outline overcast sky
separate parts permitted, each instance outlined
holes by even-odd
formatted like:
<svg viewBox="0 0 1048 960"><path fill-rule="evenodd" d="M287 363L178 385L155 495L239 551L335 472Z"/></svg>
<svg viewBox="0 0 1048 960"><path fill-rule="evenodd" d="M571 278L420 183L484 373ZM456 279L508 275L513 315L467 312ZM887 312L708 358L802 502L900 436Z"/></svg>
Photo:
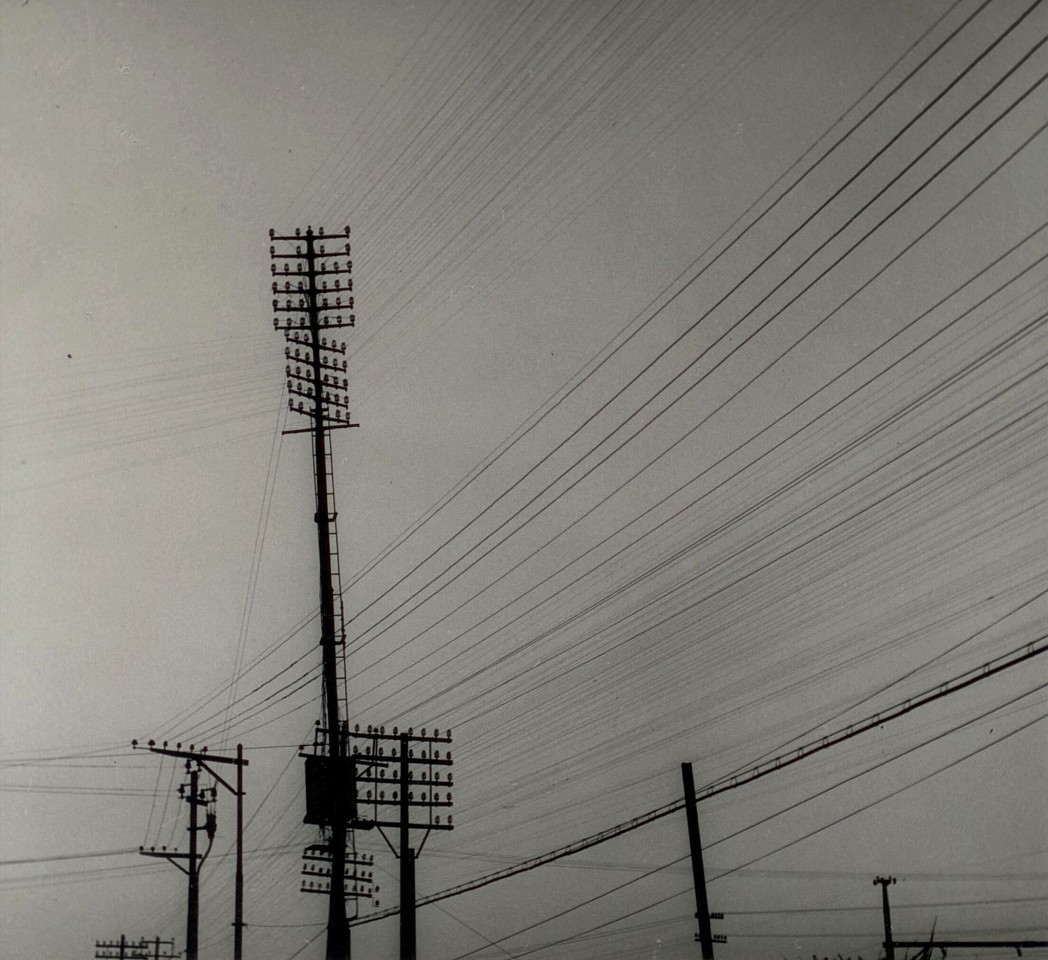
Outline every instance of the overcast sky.
<svg viewBox="0 0 1048 960"><path fill-rule="evenodd" d="M317 834L304 823L303 763L296 755L320 715L316 539L309 444L285 406L282 339L271 327L268 229L352 227L357 325L347 336L354 429L333 436L348 652L349 722L453 729L456 830L429 836L417 868L420 897L553 850L681 798L680 763L691 762L700 788L1045 639L1047 615L1048 150L1044 3L1019 0L588 0L24 2L3 7L0 310L0 907L4 958L90 958L97 938L185 938L185 877L169 864L136 855L139 844L186 845L180 769L129 745L152 737L247 752L246 958L322 958L326 902L298 892L301 851ZM897 937L1048 940L1046 658L1038 657L777 773L699 804L719 958L877 955L882 936L877 874L891 874ZM678 812L580 854L419 910L419 957L681 958L697 956L685 818ZM219 791L217 840L202 875L201 957L231 956L233 801ZM353 928L355 957L396 957L395 918ZM356 838L375 857L381 909L397 905L396 860L374 831Z"/></svg>

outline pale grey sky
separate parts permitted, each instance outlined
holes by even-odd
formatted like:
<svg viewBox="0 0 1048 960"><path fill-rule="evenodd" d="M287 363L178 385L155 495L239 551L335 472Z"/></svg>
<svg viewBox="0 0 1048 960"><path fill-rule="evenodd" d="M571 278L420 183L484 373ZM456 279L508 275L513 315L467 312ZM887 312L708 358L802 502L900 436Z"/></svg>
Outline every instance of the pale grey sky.
<svg viewBox="0 0 1048 960"><path fill-rule="evenodd" d="M681 761L706 785L817 728L825 734L1043 637L1046 617L1045 222L1046 13L1039 3L721 0L125 3L28 1L3 8L0 325L0 854L4 957L76 960L112 936L184 938L185 883L178 870L124 851L185 837L174 768L128 748L134 736L248 749L247 957L322 957L324 901L298 893L299 853L315 836L303 823L301 744L318 715L315 540L308 442L284 429L283 345L269 313L268 229L352 224L358 324L350 334L350 392L361 428L334 437L349 652L351 722L451 726L455 736L455 832L430 836L418 868L422 896L592 834L680 797ZM1048 878L1044 664L1040 659L700 807L713 909L725 912L718 958L876 954L882 934L875 874L895 874L896 934L1043 940ZM580 855L419 911L420 957L682 958L697 955L683 816L671 817ZM203 878L201 957L230 955L232 802L219 796L219 837ZM396 956L395 920L355 929L356 956ZM396 865L380 838L367 834L386 907L396 904Z"/></svg>

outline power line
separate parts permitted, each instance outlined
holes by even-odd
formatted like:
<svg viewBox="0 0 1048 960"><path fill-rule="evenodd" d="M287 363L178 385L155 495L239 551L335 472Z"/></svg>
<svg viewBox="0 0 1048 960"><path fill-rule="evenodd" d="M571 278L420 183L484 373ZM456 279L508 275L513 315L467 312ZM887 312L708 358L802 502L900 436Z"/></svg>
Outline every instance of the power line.
<svg viewBox="0 0 1048 960"><path fill-rule="evenodd" d="M571 559L530 587L523 593L505 602L494 611L464 630L443 641L418 661L419 663L434 656L478 627L492 620L519 600L545 585L584 557L594 552L620 534L668 502L702 477L727 461L732 456L790 416L833 384L841 380L880 350L884 348L897 337L923 319L1001 262L1022 245L1043 231L1048 224L1042 224L1003 254L951 292L916 317L839 373L813 393L799 401L758 432L733 448L695 476L675 488L641 513L605 536L583 553ZM465 655L476 646L489 640L497 634L506 630L543 605L562 594L585 578L612 564L628 550L659 532L717 490L726 487L744 472L782 447L791 440L852 398L888 372L916 354L962 319L973 312L1012 283L1048 258L1045 254L1017 274L997 287L970 307L868 379L857 386L813 419L797 428L744 466L737 469L711 489L687 503L633 541L616 550L597 564L560 587L555 592L540 600L470 645L471 646L444 661L445 665ZM420 701L416 700L416 707L431 701L483 673L510 656L519 654L520 647L493 663L478 667L464 679L459 679L452 684ZM675 560L680 559L684 551L678 551L632 579L626 586L633 586L657 572ZM832 458L826 458L814 467L809 467L804 474L779 487L773 496L777 496L813 474L815 470L835 461L842 453L838 452ZM561 621L559 624L530 639L526 645L532 645L571 621ZM581 615L596 608L601 603L603 598L594 602L580 612L573 613L571 619L576 619ZM876 431L868 431L863 436L853 439L846 449L850 449L871 435ZM399 690L388 694L376 703L370 705L372 709L396 695ZM604 596L609 599L619 596L622 588L618 587ZM375 666L394 654L396 650L383 655L370 666ZM999 344L983 356L989 358L995 355L1003 345ZM881 429L898 420L898 413L881 425ZM540 545L539 551L552 543L551 539ZM379 688L392 680L384 680L378 684ZM766 503L772 498L767 496L761 502ZM537 551L533 551L525 560L530 559ZM687 549L692 549L698 544L693 544ZM422 634L417 634L411 639L416 639Z"/></svg>
<svg viewBox="0 0 1048 960"><path fill-rule="evenodd" d="M608 359L635 337L642 329L664 310L690 286L716 264L721 257L731 249L746 233L752 229L807 176L831 155L841 143L872 116L893 96L937 55L969 24L989 5L989 0L984 1L959 25L911 70L862 117L843 134L781 193L771 205L767 208L710 261L706 264L670 297L654 309L654 304L681 280L706 254L710 247L696 258L685 272L681 274L654 299L649 304L640 316L652 309L652 314L604 357L598 361L590 361L573 379L580 378L561 396L548 408L543 411L520 435L511 441L510 446L536 426L539 422L547 416L548 412L563 402L606 363ZM569 436L531 468L506 491L485 508L484 512L494 507L497 503L582 430L590 422L605 409L671 349L696 327L698 321L688 328L685 333L678 337L664 350L623 387L619 390ZM473 521L466 525L440 544L437 549L427 556L422 562L431 557L467 528ZM496 456L470 479L474 479L501 457L508 447L500 450ZM612 342L614 344L636 321L636 317ZM751 275L753 271L732 288L732 293ZM371 567L370 566L350 581L350 586ZM853 105L852 110L870 91L866 91ZM895 65L894 63L886 73L879 78L877 83L881 82ZM393 589L398 584L393 584L383 595ZM766 256L758 266L762 265L768 260ZM588 372L582 372L595 363ZM419 563L409 574L419 567ZM377 601L373 600L369 606ZM362 608L358 615L366 608Z"/></svg>
<svg viewBox="0 0 1048 960"><path fill-rule="evenodd" d="M747 825L705 846L709 849L774 820L779 820L785 814L827 794L848 783L858 779L946 737L1003 709L1048 686L1047 682L1033 691L1028 691L1013 698L1004 704L996 706L975 717L969 718L950 728L901 752L896 753L872 766L844 779L839 780L827 787L763 818ZM591 904L689 859L690 853L668 863L650 869L638 876L629 879L582 902L566 908L501 938L498 942L508 940ZM461 960L478 952L484 948L478 948L453 959ZM707 787L703 794L711 796ZM713 879L718 879L727 873L722 873Z"/></svg>
<svg viewBox="0 0 1048 960"><path fill-rule="evenodd" d="M1043 714L986 744L979 747L956 759L885 795L843 815L826 824L812 830L800 837L790 841L741 865L722 872L711 878L712 882L771 856L812 837L838 824L906 791L948 770L1048 718L1048 714ZM661 898L651 903L586 929L580 933L529 949L517 954L518 958L572 941L664 904L692 891L688 889Z"/></svg>
<svg viewBox="0 0 1048 960"><path fill-rule="evenodd" d="M821 751L975 684L1048 651L1048 645L1042 637L1038 644L1025 645L1021 650L990 662L886 710L880 711L865 720L799 748L787 755L763 762L743 774L733 776L726 783L716 782L699 790L696 799L703 800L776 772L803 759L815 752ZM678 799L623 823L539 856L438 893L419 898L417 902L419 906L461 894L536 868L618 837L683 809L685 800ZM355 923L366 923L397 914L398 908L390 908L361 919Z"/></svg>
<svg viewBox="0 0 1048 960"><path fill-rule="evenodd" d="M0 860L0 866L11 866L64 861L128 855L138 853L138 848L119 848L107 850L55 855L51 856Z"/></svg>
<svg viewBox="0 0 1048 960"><path fill-rule="evenodd" d="M882 226L908 204L1029 97L1048 77L1043 75L1015 99L994 119L984 126L982 130L971 138L928 178L898 203L872 227L802 288L804 288L738 342L726 355L714 364L713 368L679 394L658 412L650 417L624 440L621 441L608 453L586 469L559 492L530 516L521 521L493 544L452 575L450 578L424 597L408 611L393 619L380 629L377 628L447 573L459 562L481 546L493 536L502 531L559 481L567 476L574 467L580 465L587 456L594 452L630 419L650 403L690 369L728 334L743 321L738 321L706 347L669 381L661 387L621 425L616 427L588 449L587 453L577 459L557 475L556 477L452 564L415 590L406 600L403 601L357 636L356 649L360 649L399 623L410 613L445 589L451 583L476 566L524 526L547 510L609 460L693 390L707 376L753 339L762 330L805 293L834 269ZM785 351L782 352L755 376L731 395L735 398L755 380L773 366L792 349L802 342L862 291L878 278L951 215L993 176L1015 157L1048 127L1047 122L1026 138L988 173L983 177L929 226L908 243L866 281L813 327L808 330ZM725 401L666 449L599 502L598 507L632 482L643 472L682 442L684 438L692 434L730 401ZM754 273L757 267L708 309L695 322L627 385L628 386L716 309ZM742 319L749 316L790 278L794 276L805 266L815 254L840 233L840 229L816 249L816 251L805 258L755 306L749 309ZM1018 68L1018 64L996 83L975 105L981 101ZM1020 64L1046 41L1042 39L1020 62ZM932 145L939 142L953 125L933 141ZM903 174L901 172L892 178L889 185L894 184ZM888 188L886 185L873 199L882 195ZM974 108L974 105L960 117L954 125ZM626 388L623 388L614 395L618 398ZM871 200L860 209L865 210L873 201ZM373 636L366 640L362 639L369 633ZM418 569L421 563L415 566L411 572ZM572 435L575 436L582 428L579 428ZM587 515L597 508L593 506ZM409 574L397 581L398 584ZM848 221L850 224L857 214Z"/></svg>

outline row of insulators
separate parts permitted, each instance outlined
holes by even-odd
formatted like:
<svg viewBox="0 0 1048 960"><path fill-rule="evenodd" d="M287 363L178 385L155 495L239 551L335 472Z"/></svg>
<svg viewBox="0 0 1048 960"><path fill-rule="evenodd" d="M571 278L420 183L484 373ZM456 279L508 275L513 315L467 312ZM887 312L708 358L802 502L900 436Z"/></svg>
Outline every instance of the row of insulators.
<svg viewBox="0 0 1048 960"><path fill-rule="evenodd" d="M302 857L308 860L314 860L322 862L330 862L333 856L329 848L325 846L312 845L304 850ZM355 856L351 855L347 855L347 863L355 863L361 865L366 865L373 864L374 860L374 854L361 853Z"/></svg>
<svg viewBox="0 0 1048 960"><path fill-rule="evenodd" d="M322 261L319 268L312 271L304 270L301 260L295 263L295 270L291 271L291 265L285 261L282 271L278 271L276 264L271 264L271 275L276 276L281 274L285 276L295 275L300 276L323 276L333 274L341 274L351 272L353 267L352 259L347 259L344 264L338 260L331 261L329 270L327 261ZM348 244L345 253L351 253Z"/></svg>
<svg viewBox="0 0 1048 960"><path fill-rule="evenodd" d="M380 768L376 778L372 779L372 783L376 780L383 780L400 781L399 775L391 774ZM418 775L417 779L424 783L430 782L430 776L424 771ZM442 775L438 772L434 772L432 775L433 782L440 782ZM416 776L415 772L409 769L408 774L408 780L415 780ZM453 784L452 776L449 772L446 776L446 781L449 786ZM359 778L366 782L370 778Z"/></svg>
<svg viewBox="0 0 1048 960"><path fill-rule="evenodd" d="M351 244L345 244L343 250L337 252L333 251L332 256L338 257L344 255L348 257L351 253ZM285 259L282 272L287 275L291 273L290 264L286 261L293 258L286 254L280 254L281 258ZM325 260L320 263L319 270L313 269L318 273L327 273L329 263ZM331 263L332 272L343 269L339 260L335 259ZM295 273L299 274L304 273L302 261L298 260L295 264ZM278 272L276 263L271 263L271 275L276 275ZM275 247L270 246L271 257L276 258L278 255ZM352 270L352 261L347 259L345 269ZM303 256L302 248L296 245L296 255ZM326 249L318 249L319 254L326 255Z"/></svg>
<svg viewBox="0 0 1048 960"><path fill-rule="evenodd" d="M314 876L331 877L331 870L305 865L302 869L301 874L309 876ZM345 872L346 879L350 879L364 881L368 881L372 879L373 873L370 871L363 873Z"/></svg>
<svg viewBox="0 0 1048 960"><path fill-rule="evenodd" d="M349 420L349 414L337 408L324 411L326 418L330 420L345 421ZM297 412L303 414L313 413L311 409L305 407L304 403L300 401L296 404L289 399L288 408L291 412Z"/></svg>
<svg viewBox="0 0 1048 960"><path fill-rule="evenodd" d="M351 232L349 225L343 227L342 235L349 237ZM306 236L313 236L313 231L312 226L308 225L306 229ZM323 227L319 227L317 235L322 238L326 235ZM274 228L270 228L269 235L271 239L275 238L276 232ZM294 235L298 237L302 236L302 232L300 228L295 228Z"/></svg>
<svg viewBox="0 0 1048 960"><path fill-rule="evenodd" d="M375 749L375 755L379 757L385 757L385 752L383 748L379 747ZM420 752L419 759L423 761L429 759L426 749ZM441 759L441 752L435 749L432 753L432 759L437 760ZM372 746L366 746L364 752L365 756L372 756ZM445 755L445 761L452 761L451 753L449 750ZM408 754L408 759L414 759L415 755L414 751L409 749ZM391 751L391 758L398 756L395 749ZM353 754L358 755L357 749L354 749Z"/></svg>
<svg viewBox="0 0 1048 960"><path fill-rule="evenodd" d="M328 255L335 257L344 255L348 256L351 252L351 245L347 243L340 249L333 248L329 255L324 244L318 244L313 255L328 256ZM308 256L308 251L303 249L301 245L296 244L294 256L303 258ZM289 258L290 254L278 254L276 247L271 245L270 248L270 254L271 258Z"/></svg>
<svg viewBox="0 0 1048 960"><path fill-rule="evenodd" d="M324 226L319 226L316 230L316 236L324 237ZM269 230L269 240L277 236L277 232L270 225ZM313 228L311 224L306 227L306 236L310 238L313 234ZM302 236L302 229L298 226L294 228L294 236L298 237ZM342 229L344 235L349 237L349 227L345 225Z"/></svg>
<svg viewBox="0 0 1048 960"><path fill-rule="evenodd" d="M346 883L346 890L354 892L366 892L370 893L372 886L370 882L365 880L360 882ZM307 888L314 889L314 881L303 881L303 889ZM323 887L326 891L328 888L327 884L322 884L318 883L315 887ZM345 879L350 880L354 879L348 874Z"/></svg>
<svg viewBox="0 0 1048 960"><path fill-rule="evenodd" d="M348 243L344 245L343 249L336 252L333 248L331 255L333 256L342 254L343 252L348 255L351 251L351 245ZM295 255L301 257L308 255L303 249L301 245L295 245ZM327 251L324 244L319 244L316 249L315 253L322 255L327 255ZM276 247L270 246L270 253L271 257L277 257Z"/></svg>
<svg viewBox="0 0 1048 960"><path fill-rule="evenodd" d="M297 325L294 317L284 318L273 317L274 330L283 329L287 331L307 329L311 326L309 320L304 317L298 317ZM325 315L318 317L318 327L355 327L355 314L349 314L345 319L340 313L332 317Z"/></svg>
<svg viewBox="0 0 1048 960"><path fill-rule="evenodd" d="M348 314L345 318L340 312L333 317L328 315L321 315L317 317L317 323L319 327L341 326L355 326L355 314ZM299 316L296 323L296 317L274 318L274 329L281 329L281 323L284 329L305 329L311 326L310 320L304 316ZM342 304L337 302L336 307L341 308Z"/></svg>
<svg viewBox="0 0 1048 960"><path fill-rule="evenodd" d="M283 288L283 292L307 292L310 288L300 281L293 288L290 281L285 281ZM339 290L343 289L341 280L337 278L333 282L333 290ZM347 279L345 288L348 292L353 290L353 283L352 279ZM328 282L325 280L321 282L320 291L325 292L328 290ZM272 285L272 293L277 294L280 290L278 283L274 282ZM353 305L351 297L349 306ZM351 266L351 261L346 262Z"/></svg>
<svg viewBox="0 0 1048 960"><path fill-rule="evenodd" d="M330 360L326 360L322 358L320 364L321 368L337 371L346 371L348 368L348 363L345 358L340 361L336 359ZM308 358L300 353L300 351L296 348L292 356L291 346L285 346L285 356L288 360L293 357L307 362Z"/></svg>
<svg viewBox="0 0 1048 960"><path fill-rule="evenodd" d="M325 248L324 244L318 244L317 249L321 254L325 253ZM270 248L271 256L275 256L275 247L271 245ZM301 253L302 247L296 243L296 253ZM346 240L350 236L347 226L344 237ZM270 231L270 239L276 239L274 232ZM348 253L349 244L347 243L344 245ZM296 231L296 237L301 237L300 233ZM311 231L308 231L307 237L311 235ZM323 237L323 233L318 236ZM290 238L281 238L285 240Z"/></svg>
<svg viewBox="0 0 1048 960"><path fill-rule="evenodd" d="M344 352L347 346L345 340L339 343L332 339L329 345L327 337L321 337L319 345L321 349L329 349ZM294 358L306 361L311 360L311 353L301 351L296 347L293 352ZM288 342L298 343L312 350L312 345L307 344L303 344L299 341L292 340ZM291 348L286 348L285 355L289 357L292 355L287 351Z"/></svg>
<svg viewBox="0 0 1048 960"><path fill-rule="evenodd" d="M330 879L316 880L305 880L301 881L300 892L326 893L330 892ZM347 882L344 887L347 896L354 896L371 897L375 888L369 883L357 883Z"/></svg>
<svg viewBox="0 0 1048 960"><path fill-rule="evenodd" d="M432 802L452 802L452 794L449 792L445 794L443 801L439 793L434 792L432 796ZM377 800L381 802L386 800L386 796L384 791L379 791ZM398 791L393 791L390 799L394 802L398 801ZM424 802L428 801L427 793L423 791L420 796L420 800ZM407 797L409 801L413 801L415 797L414 793L409 790ZM372 791L368 790L365 795L365 799L372 800Z"/></svg>
<svg viewBox="0 0 1048 960"><path fill-rule="evenodd" d="M155 746L157 742L153 739L148 740L148 746L151 748ZM207 753L208 747L205 745L200 748L200 753ZM138 744L137 738L131 741L133 748L137 748ZM167 749L169 741L165 740L162 743L163 748ZM195 751L196 749L195 745L189 744L189 751ZM183 744L179 741L176 745L176 749L181 749Z"/></svg>
<svg viewBox="0 0 1048 960"><path fill-rule="evenodd" d="M346 273L351 272L353 268L353 264L352 260L347 258L344 264L338 260L331 260L330 269L327 261L322 261L319 268L314 270L315 275L322 276L332 274ZM347 256L351 252L348 244L344 252Z"/></svg>
<svg viewBox="0 0 1048 960"><path fill-rule="evenodd" d="M338 394L332 394L322 391L321 399L325 402L337 405L341 405L348 402L348 397L344 398ZM300 395L303 392L301 388L297 386L294 381L289 379L287 382L287 387L289 391ZM307 386L304 392L306 396L312 398L314 394L312 386Z"/></svg>
<svg viewBox="0 0 1048 960"><path fill-rule="evenodd" d="M348 308L352 308L355 301L351 298L347 298L346 304L343 304L341 297L336 297L334 305L329 302L327 297L322 297L318 306L321 308L340 307L344 305ZM304 311L307 310L307 304L305 298L300 297L294 304L290 298L286 298L283 305L285 309L291 309ZM271 302L274 310L278 310L280 307L279 300L275 299ZM352 281L347 281L345 289L348 293L353 290ZM275 283L273 293L279 292L275 289Z"/></svg>
<svg viewBox="0 0 1048 960"><path fill-rule="evenodd" d="M330 378L326 373L322 377L322 383L327 386L340 387L343 389L348 389L348 379L344 378L340 382L336 376ZM302 366L295 365L294 376L304 379L312 371L307 371L304 375ZM290 365L286 365L286 375L290 377L292 373Z"/></svg>
<svg viewBox="0 0 1048 960"><path fill-rule="evenodd" d="M386 736L385 726L376 726L368 725L365 731L367 735L373 735ZM431 736L435 739L441 739L440 729L434 728ZM444 739L450 742L451 738L451 730L445 730ZM408 737L414 736L413 728L409 727L405 732ZM398 727L392 727L392 736L399 736ZM426 728L422 728L419 735L423 738L427 738ZM354 733L359 735L361 732L359 724L354 726Z"/></svg>

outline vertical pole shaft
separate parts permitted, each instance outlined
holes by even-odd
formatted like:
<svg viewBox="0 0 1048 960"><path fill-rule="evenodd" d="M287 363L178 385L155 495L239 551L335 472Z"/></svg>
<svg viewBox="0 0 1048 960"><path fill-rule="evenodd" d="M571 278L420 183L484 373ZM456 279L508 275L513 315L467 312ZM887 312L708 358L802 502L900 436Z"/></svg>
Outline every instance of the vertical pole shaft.
<svg viewBox="0 0 1048 960"><path fill-rule="evenodd" d="M874 885L880 885L882 889L882 906L885 937L884 945L885 953L885 960L895 960L894 945L890 914L890 907L887 889L889 885L895 882L894 877L877 877L874 881Z"/></svg>
<svg viewBox="0 0 1048 960"><path fill-rule="evenodd" d="M415 854L410 845L409 758L409 738L403 733L400 737L400 843L400 960L415 960L416 953L415 900Z"/></svg>
<svg viewBox="0 0 1048 960"><path fill-rule="evenodd" d="M235 891L234 948L234 960L242 960L243 934L243 776L243 745L238 743L237 748L236 812L236 858Z"/></svg>
<svg viewBox="0 0 1048 960"><path fill-rule="evenodd" d="M702 960L714 960L713 942L706 889L706 885L692 767L690 763L682 763L682 775L685 798L685 802L696 904L696 916L698 921Z"/></svg>
<svg viewBox="0 0 1048 960"><path fill-rule="evenodd" d="M401 884L402 888L401 911L401 960L415 960L416 956L415 876L415 852L411 846L401 848Z"/></svg>
<svg viewBox="0 0 1048 960"><path fill-rule="evenodd" d="M160 960L160 939L158 936L155 940L155 947L154 960Z"/></svg>
<svg viewBox="0 0 1048 960"><path fill-rule="evenodd" d="M316 483L316 504L315 519L317 526L319 563L323 683L328 733L328 754L334 788L331 798L330 847L332 855L326 951L325 960L346 960L349 954L349 932L345 908L346 820L343 798L343 744L338 703L335 623L332 578L327 459L327 433L324 416L319 313L317 306L317 290L315 237L307 230L306 245L308 291L307 300L312 347L313 415L313 446Z"/></svg>
<svg viewBox="0 0 1048 960"><path fill-rule="evenodd" d="M119 954L120 960L124 960L125 956L125 948L126 940L125 935L121 934L121 937L119 947Z"/></svg>
<svg viewBox="0 0 1048 960"><path fill-rule="evenodd" d="M188 877L188 897L186 951L186 960L198 960L198 939L199 895L197 837L198 829L198 819L197 815L199 771L193 767L190 774L190 792L189 797L190 811ZM186 766L192 766L188 760Z"/></svg>

